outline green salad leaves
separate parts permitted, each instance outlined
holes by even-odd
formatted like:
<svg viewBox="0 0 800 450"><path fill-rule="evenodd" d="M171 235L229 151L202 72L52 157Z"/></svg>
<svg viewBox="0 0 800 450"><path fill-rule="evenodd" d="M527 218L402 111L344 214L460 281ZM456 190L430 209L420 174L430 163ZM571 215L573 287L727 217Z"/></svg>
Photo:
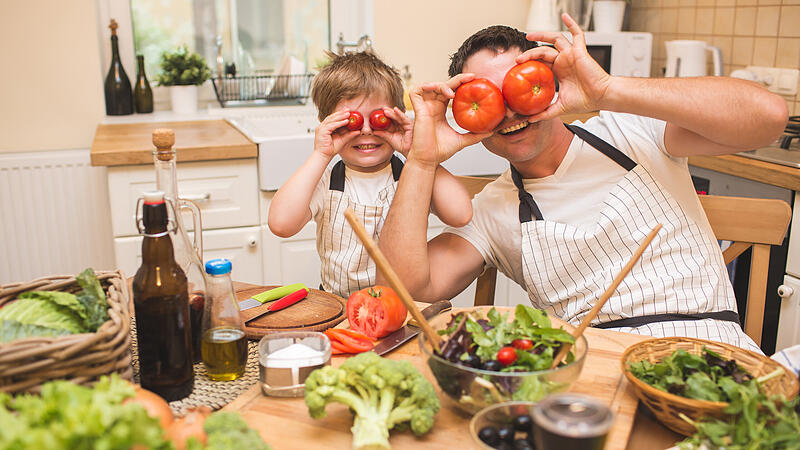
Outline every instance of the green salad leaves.
<svg viewBox="0 0 800 450"><path fill-rule="evenodd" d="M92 269L88 268L75 278L83 290L76 295L68 292L52 291L31 291L20 294L17 299L0 308L0 343L5 343L18 339L37 336L50 337L79 333L94 332L108 319L106 298L102 287Z"/></svg>

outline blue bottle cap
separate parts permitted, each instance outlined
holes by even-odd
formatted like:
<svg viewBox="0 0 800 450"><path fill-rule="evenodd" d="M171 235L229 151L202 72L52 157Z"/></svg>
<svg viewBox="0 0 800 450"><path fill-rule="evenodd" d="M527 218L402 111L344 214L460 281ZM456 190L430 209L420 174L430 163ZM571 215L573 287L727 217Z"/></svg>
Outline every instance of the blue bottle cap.
<svg viewBox="0 0 800 450"><path fill-rule="evenodd" d="M206 262L205 267L206 272L211 275L221 275L230 273L232 266L230 260L223 258L218 258Z"/></svg>

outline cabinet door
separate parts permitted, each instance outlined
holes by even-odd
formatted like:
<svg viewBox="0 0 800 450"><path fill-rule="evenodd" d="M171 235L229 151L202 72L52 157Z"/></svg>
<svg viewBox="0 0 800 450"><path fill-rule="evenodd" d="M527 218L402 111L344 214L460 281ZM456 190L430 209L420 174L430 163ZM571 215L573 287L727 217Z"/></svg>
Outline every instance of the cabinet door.
<svg viewBox="0 0 800 450"><path fill-rule="evenodd" d="M259 227L243 227L218 230L208 230L203 232L204 250L204 262L216 258L226 258L232 261L232 280L261 285L263 281L263 267L261 253L261 236ZM131 237L115 238L115 246L117 267L124 271L126 276L133 276L141 263L141 236L133 236Z"/></svg>
<svg viewBox="0 0 800 450"><path fill-rule="evenodd" d="M265 285L283 285L300 282L311 288L318 288L321 282L320 275L320 262L316 247L316 226L315 222L310 222L297 234L289 238L280 238L272 234L266 226L262 227L262 233L264 245L263 255L265 272L264 272Z"/></svg>
<svg viewBox="0 0 800 450"><path fill-rule="evenodd" d="M786 274L783 285L779 290L779 294L786 295L781 298L779 320L777 333L776 352L792 346L800 344L800 279Z"/></svg>

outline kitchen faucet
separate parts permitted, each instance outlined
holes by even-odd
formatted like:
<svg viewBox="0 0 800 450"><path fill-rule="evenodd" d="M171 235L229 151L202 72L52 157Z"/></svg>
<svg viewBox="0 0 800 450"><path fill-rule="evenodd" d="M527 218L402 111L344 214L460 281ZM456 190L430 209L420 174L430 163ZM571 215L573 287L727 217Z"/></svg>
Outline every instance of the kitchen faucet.
<svg viewBox="0 0 800 450"><path fill-rule="evenodd" d="M339 55L343 55L346 47L353 47L356 52L364 52L362 51L372 52L372 41L370 37L366 34L361 36L356 43L348 42L344 41L343 33L340 32L338 40L336 43L337 48L337 52Z"/></svg>

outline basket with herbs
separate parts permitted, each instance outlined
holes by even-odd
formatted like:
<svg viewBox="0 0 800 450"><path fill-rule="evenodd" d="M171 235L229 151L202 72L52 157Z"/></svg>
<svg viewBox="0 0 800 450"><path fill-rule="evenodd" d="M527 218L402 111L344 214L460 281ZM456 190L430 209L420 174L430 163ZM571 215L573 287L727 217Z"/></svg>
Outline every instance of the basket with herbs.
<svg viewBox="0 0 800 450"><path fill-rule="evenodd" d="M25 392L40 392L42 384L50 380L63 379L80 384L91 384L104 375L115 373L128 380L132 378L127 287L123 274L119 271L97 271L88 268L76 276L56 276L40 278L29 282L0 285L0 392L14 393Z"/></svg>
<svg viewBox="0 0 800 450"><path fill-rule="evenodd" d="M628 348L621 359L622 371L633 386L636 394L661 423L676 432L690 437L680 445L687 447L709 444L713 447L740 448L798 448L779 444L788 436L793 436L795 443L800 432L799 408L797 396L800 385L796 376L777 362L763 355L727 344L685 337L648 339Z"/></svg>

